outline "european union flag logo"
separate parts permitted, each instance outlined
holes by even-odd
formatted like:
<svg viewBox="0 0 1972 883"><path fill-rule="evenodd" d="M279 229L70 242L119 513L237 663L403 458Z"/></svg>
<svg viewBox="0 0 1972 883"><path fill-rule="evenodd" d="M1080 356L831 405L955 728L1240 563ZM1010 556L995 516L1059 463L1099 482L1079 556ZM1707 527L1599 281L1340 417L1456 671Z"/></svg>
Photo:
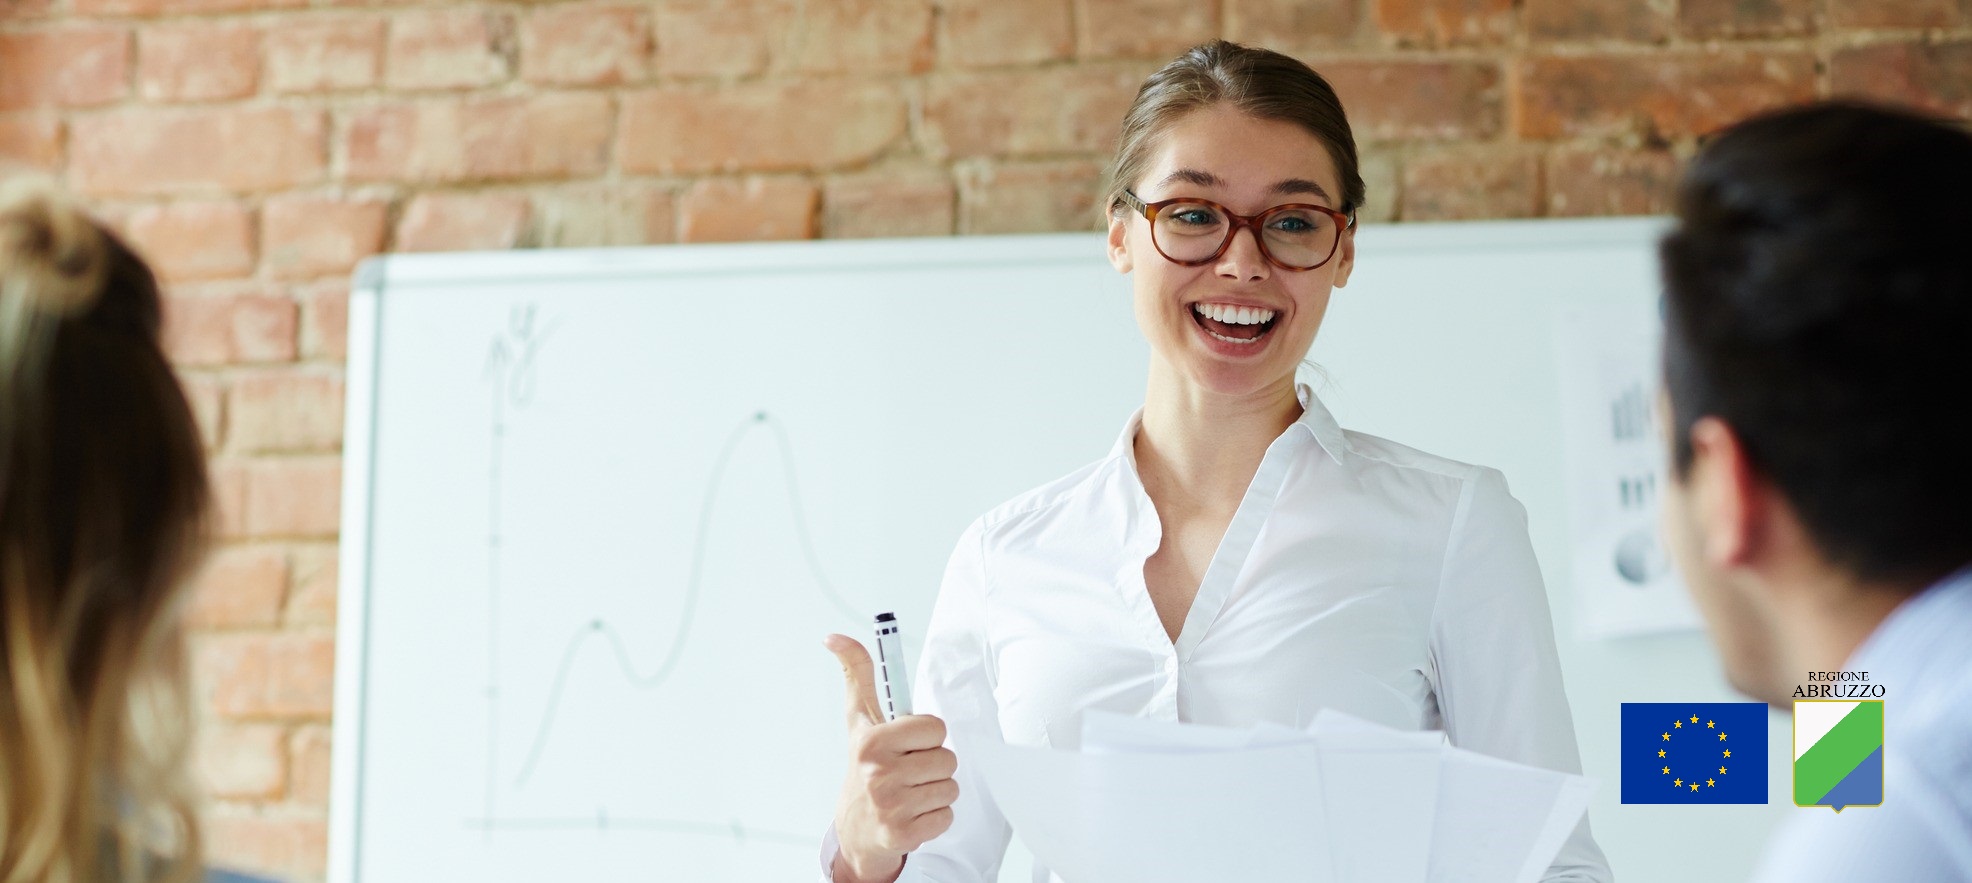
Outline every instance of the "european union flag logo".
<svg viewBox="0 0 1972 883"><path fill-rule="evenodd" d="M1768 802L1767 709L1765 703L1623 703L1621 711L1621 802L1625 804L1764 804Z"/></svg>

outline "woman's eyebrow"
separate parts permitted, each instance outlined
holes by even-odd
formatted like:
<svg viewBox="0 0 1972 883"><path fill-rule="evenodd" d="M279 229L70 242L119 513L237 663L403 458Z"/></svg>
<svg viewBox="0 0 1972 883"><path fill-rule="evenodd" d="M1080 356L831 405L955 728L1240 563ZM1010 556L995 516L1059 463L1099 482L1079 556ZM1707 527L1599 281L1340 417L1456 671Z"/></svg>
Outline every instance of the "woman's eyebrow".
<svg viewBox="0 0 1972 883"><path fill-rule="evenodd" d="M1313 194L1324 200L1333 201L1331 195L1321 186L1317 183L1306 179L1293 178L1284 180L1275 184L1272 189L1274 193L1282 195Z"/></svg>
<svg viewBox="0 0 1972 883"><path fill-rule="evenodd" d="M1188 168L1181 168L1169 174L1158 183L1159 189L1174 183L1186 183L1198 186L1218 188L1226 186L1225 181L1211 172ZM1304 194L1311 194L1331 203L1333 198L1324 187L1310 179L1290 178L1279 181L1270 188L1273 193L1284 196Z"/></svg>
<svg viewBox="0 0 1972 883"><path fill-rule="evenodd" d="M1182 182L1204 187L1224 187L1224 181L1210 172L1196 169L1181 168L1172 172L1159 182L1159 186Z"/></svg>

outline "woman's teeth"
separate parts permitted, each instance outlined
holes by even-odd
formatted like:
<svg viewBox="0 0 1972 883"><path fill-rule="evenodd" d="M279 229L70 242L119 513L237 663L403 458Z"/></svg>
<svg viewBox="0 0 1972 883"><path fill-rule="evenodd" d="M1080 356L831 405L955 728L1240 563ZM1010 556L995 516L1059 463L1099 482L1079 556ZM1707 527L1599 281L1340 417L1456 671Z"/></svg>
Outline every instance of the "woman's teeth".
<svg viewBox="0 0 1972 883"><path fill-rule="evenodd" d="M1258 308L1202 303L1193 304L1193 310L1203 317L1228 324L1239 325L1255 325L1270 322L1276 315L1275 311Z"/></svg>
<svg viewBox="0 0 1972 883"><path fill-rule="evenodd" d="M1223 342L1240 345L1251 345L1266 337L1271 329L1271 324L1277 315L1275 311L1261 308L1205 303L1194 303L1192 309L1202 331ZM1237 336L1220 332L1213 327L1231 329L1238 327Z"/></svg>
<svg viewBox="0 0 1972 883"><path fill-rule="evenodd" d="M1255 343L1262 338L1258 336L1251 338L1236 338L1223 335L1209 329L1205 329L1206 333L1218 340L1229 343L1244 345Z"/></svg>

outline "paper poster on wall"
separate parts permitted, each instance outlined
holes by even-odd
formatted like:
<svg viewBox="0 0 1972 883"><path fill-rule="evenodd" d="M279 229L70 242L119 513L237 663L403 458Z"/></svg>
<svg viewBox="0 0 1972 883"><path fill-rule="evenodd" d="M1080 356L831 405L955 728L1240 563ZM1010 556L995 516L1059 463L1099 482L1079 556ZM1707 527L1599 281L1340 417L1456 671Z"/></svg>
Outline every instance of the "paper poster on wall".
<svg viewBox="0 0 1972 883"><path fill-rule="evenodd" d="M1572 543L1571 571L1578 600L1578 625L1584 637L1594 638L1699 627L1699 618L1670 561L1659 532L1659 506L1666 476L1660 431L1654 413L1658 392L1660 327L1655 311L1630 305L1570 308L1557 318L1556 333Z"/></svg>

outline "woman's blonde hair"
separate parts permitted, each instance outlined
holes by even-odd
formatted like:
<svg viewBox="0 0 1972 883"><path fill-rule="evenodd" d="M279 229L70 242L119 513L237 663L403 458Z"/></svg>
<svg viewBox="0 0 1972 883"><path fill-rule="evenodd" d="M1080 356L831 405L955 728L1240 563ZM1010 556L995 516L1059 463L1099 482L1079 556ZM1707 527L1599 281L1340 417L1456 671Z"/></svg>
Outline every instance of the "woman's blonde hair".
<svg viewBox="0 0 1972 883"><path fill-rule="evenodd" d="M45 182L0 178L0 694L0 883L94 883L98 881L191 881L202 874L195 803L187 769L191 723L181 627L182 585L201 548L208 497L202 444L189 406L159 345L161 302L153 274L134 253Z"/></svg>

